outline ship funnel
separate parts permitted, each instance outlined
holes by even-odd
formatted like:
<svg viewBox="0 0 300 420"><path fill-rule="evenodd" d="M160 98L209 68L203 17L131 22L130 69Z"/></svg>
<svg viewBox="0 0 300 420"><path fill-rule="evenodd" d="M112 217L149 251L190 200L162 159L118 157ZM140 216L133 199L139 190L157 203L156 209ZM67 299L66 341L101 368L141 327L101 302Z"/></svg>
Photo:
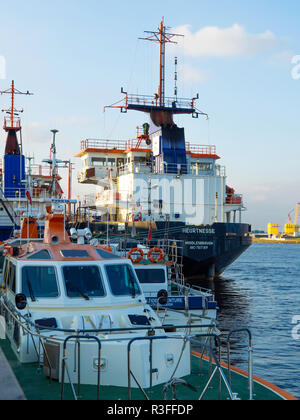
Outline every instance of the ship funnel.
<svg viewBox="0 0 300 420"><path fill-rule="evenodd" d="M20 149L19 144L15 130L9 130L8 133L6 143L5 155L20 155Z"/></svg>

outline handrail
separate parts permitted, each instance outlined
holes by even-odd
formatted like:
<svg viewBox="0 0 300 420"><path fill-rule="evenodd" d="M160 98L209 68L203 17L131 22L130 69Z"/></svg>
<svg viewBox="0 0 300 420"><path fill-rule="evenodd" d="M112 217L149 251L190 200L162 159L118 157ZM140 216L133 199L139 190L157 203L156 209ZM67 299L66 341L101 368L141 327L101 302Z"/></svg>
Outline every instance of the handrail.
<svg viewBox="0 0 300 420"><path fill-rule="evenodd" d="M64 398L65 373L67 367L66 362L67 359L66 354L67 343L72 340L78 341L78 345L80 349L80 339L89 340L93 340L97 342L98 346L98 364L97 369L98 367L97 380L97 401L101 400L100 399L100 388L101 366L101 342L99 338L94 336L84 335L79 335L75 336L71 336L67 337L64 341L63 347L62 370L61 395L61 400L65 399ZM78 394L80 389L80 350L78 350ZM73 393L75 397L73 385L71 384ZM71 383L70 377L69 379Z"/></svg>
<svg viewBox="0 0 300 420"><path fill-rule="evenodd" d="M188 341L192 344L199 344L199 341L195 338L206 337L214 337L219 347L221 346L221 341L219 336L215 334L211 333L209 334L198 334L181 337L164 336L160 337L155 336L149 337L138 337L134 338L128 343L127 350L128 360L127 364L128 372L128 398L129 402L132 398L131 387L131 376L133 376L136 382L138 382L131 371L131 361L130 356L131 348L133 343L139 341L150 341L150 356L149 360L150 364L150 386L152 386L152 380L151 380L153 372L152 365L152 359L151 354L153 341L158 340L164 340L172 338L175 339L181 339L185 341ZM231 400L237 400L237 395L232 392L231 387L227 380L222 368L221 364L221 360L219 360L214 351L213 347L203 343L202 345L210 350L210 353L212 356L216 365L216 367L214 371L210 377L203 391L200 396L199 400L201 400L205 394L209 386L217 371L219 371L220 377L223 381L225 385ZM142 390L143 394L147 397L147 395L144 390ZM171 379L173 379L176 371L177 367L176 367L175 371Z"/></svg>
<svg viewBox="0 0 300 420"><path fill-rule="evenodd" d="M223 381L226 387L229 397L232 401L237 400L237 395L232 392L231 386L228 382L224 373L220 362L216 356L214 351L212 347L207 344L203 343L203 347L210 349L210 353L216 365L216 367L210 377L206 385L199 398L199 401L202 400L212 381L216 373L219 371L220 377Z"/></svg>
<svg viewBox="0 0 300 420"><path fill-rule="evenodd" d="M164 330L165 327L163 325L159 326L150 326L146 327L146 326L135 328L130 327L120 328L96 329L87 330L89 329L80 330L55 328L51 327L47 327L47 331L54 332L61 332L67 334L81 334L85 335L93 334L110 333L112 334L120 332L120 333L125 332L138 332L147 331ZM28 319L27 317L23 315L18 311L14 309L13 310L8 306L6 304L11 305L11 303L7 302L7 298L0 292L0 296L2 295L4 301L6 301L5 308L11 311L11 315L15 314L19 316L27 325L32 327L36 330L36 324ZM211 328L214 323L207 325L202 325L188 326L194 328ZM175 325L178 330L186 328L187 326L186 324L182 325ZM25 326L22 322L18 322L21 326ZM17 321L16 317L13 318ZM28 332L30 331L28 328ZM120 340L120 338L117 339Z"/></svg>
<svg viewBox="0 0 300 420"><path fill-rule="evenodd" d="M252 334L250 330L246 328L240 328L242 329L237 329L232 331L228 334L227 343L227 348L228 368L229 382L231 386L231 359L230 352L231 354L230 341L232 336L238 333L245 332L247 333L249 339L248 356L248 366L249 388L249 400L252 401L253 399L253 345Z"/></svg>
<svg viewBox="0 0 300 420"><path fill-rule="evenodd" d="M158 106L158 99L154 96L149 95L127 94L126 97L126 104L130 106L138 105L151 106ZM193 110L194 108L194 103L192 99L184 98L179 99L174 97L165 97L163 106L169 108L174 108L175 103L177 108L185 108Z"/></svg>
<svg viewBox="0 0 300 420"><path fill-rule="evenodd" d="M125 151L132 148L137 148L136 145L138 145L138 139L121 140L115 139L85 139L81 141L81 151L83 151L90 148L97 149L116 150ZM186 142L186 150L188 153L206 155L210 155L214 156L217 154L216 145L203 145L193 144L190 142ZM152 145L143 145L142 149L143 148L152 149Z"/></svg>
<svg viewBox="0 0 300 420"><path fill-rule="evenodd" d="M165 335L167 336L156 336L140 337L136 337L130 340L127 346L127 364L128 372L127 370L128 376L128 400L130 401L132 397L131 390L131 376L133 375L131 369L131 360L130 356L131 348L133 343L139 341L149 341L150 345L150 355L149 359L150 367L150 389L152 389L152 378L153 370L152 361L153 341L159 340L174 339L179 339L187 341L185 340L189 337L188 336L182 337L175 336L171 336Z"/></svg>
<svg viewBox="0 0 300 420"><path fill-rule="evenodd" d="M101 368L101 339L88 333L121 332L127 331L136 332L148 331L149 336L139 337L134 337L129 341L128 335L126 339L127 343L128 393L129 401L131 398L131 377L133 377L144 396L148 398L146 393L140 386L131 369L131 349L134 342L139 341L149 341L150 345L150 356L149 360L150 366L150 375L153 373L152 364L152 345L155 340L164 340L168 339L179 340L183 340L185 346L187 342L198 345L210 350L210 363L214 360L216 367L210 376L206 385L199 399L202 399L209 387L216 373L219 372L221 386L221 380L225 384L230 400L237 400L237 394L232 393L231 384L230 340L232 336L240 332L246 332L249 337L249 390L250 392L249 399L253 401L253 358L252 335L249 329L239 329L231 331L228 335L227 343L228 355L228 371L229 379L227 380L222 368L221 355L220 349L222 344L219 335L212 333L185 334L169 335L165 334L157 336L150 333L156 330L164 330L163 326L155 327L124 328L95 330L65 330L47 327L47 331L64 332L74 333L64 340L63 347L62 370L61 375L62 379L61 392L61 399L64 399L65 375L66 370L69 377L72 390L75 399L78 399L68 371L66 351L67 349L67 343L71 340L76 340L80 347L80 340L94 340L98 345L98 364L97 399L100 400ZM5 309L9 311L17 323L34 338L37 337L42 345L48 359L48 356L42 340L52 338L48 336L43 336L37 328L36 324L31 321L14 308L11 308L11 304L0 290L1 302ZM219 359L216 355L212 343L208 344L199 342L198 338L206 338L214 338L217 348L219 348ZM78 390L80 387L80 348L78 354ZM213 325L188 325L190 331L196 328L201 328L210 327ZM183 347L178 363L171 379L173 379L185 348ZM186 325L176 325L176 329L183 329L188 326ZM105 341L120 341L120 337L112 338ZM152 375L150 377L150 387L152 387ZM36 333L29 328L34 327Z"/></svg>

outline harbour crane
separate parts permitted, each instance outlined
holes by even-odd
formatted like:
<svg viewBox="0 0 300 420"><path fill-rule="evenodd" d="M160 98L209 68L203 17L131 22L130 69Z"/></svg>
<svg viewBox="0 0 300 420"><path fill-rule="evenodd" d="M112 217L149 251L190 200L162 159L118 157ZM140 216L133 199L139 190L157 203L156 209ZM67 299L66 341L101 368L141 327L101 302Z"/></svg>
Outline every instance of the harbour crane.
<svg viewBox="0 0 300 420"><path fill-rule="evenodd" d="M298 220L300 211L300 203L297 203L295 218L294 225L297 225Z"/></svg>

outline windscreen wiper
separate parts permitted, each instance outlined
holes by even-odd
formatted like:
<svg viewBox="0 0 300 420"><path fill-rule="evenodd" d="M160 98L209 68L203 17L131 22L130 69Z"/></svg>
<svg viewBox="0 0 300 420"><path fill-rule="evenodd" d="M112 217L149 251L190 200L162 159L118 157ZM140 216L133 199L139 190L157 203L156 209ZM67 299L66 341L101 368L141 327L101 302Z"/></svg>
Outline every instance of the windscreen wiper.
<svg viewBox="0 0 300 420"><path fill-rule="evenodd" d="M86 300L88 301L90 300L89 296L85 293L78 287L74 286L75 285L71 283L73 282L68 282L67 289L68 287L68 291L72 292L76 292Z"/></svg>
<svg viewBox="0 0 300 420"><path fill-rule="evenodd" d="M133 300L136 296L135 283L133 276L132 278L132 276L131 274L129 277L129 278L131 286L131 291Z"/></svg>
<svg viewBox="0 0 300 420"><path fill-rule="evenodd" d="M88 295L80 290L79 288L74 288L73 290L79 293L85 300L89 301L90 299Z"/></svg>
<svg viewBox="0 0 300 420"><path fill-rule="evenodd" d="M32 286L30 281L28 277L27 278L26 280L28 288L31 300L33 301L31 302L36 302L36 298L35 298Z"/></svg>
<svg viewBox="0 0 300 420"><path fill-rule="evenodd" d="M90 299L90 297L86 294L78 289L79 290L77 290L80 295L87 301L91 300Z"/></svg>

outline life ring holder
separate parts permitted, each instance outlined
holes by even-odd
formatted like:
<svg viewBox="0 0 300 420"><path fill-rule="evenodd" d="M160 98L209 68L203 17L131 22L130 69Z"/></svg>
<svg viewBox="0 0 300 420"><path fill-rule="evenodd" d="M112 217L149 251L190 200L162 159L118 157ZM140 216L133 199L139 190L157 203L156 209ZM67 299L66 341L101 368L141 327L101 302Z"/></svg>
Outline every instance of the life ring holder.
<svg viewBox="0 0 300 420"><path fill-rule="evenodd" d="M136 264L141 262L142 261L144 257L144 253L142 249L138 248L134 248L130 250L128 254L128 258L132 261L132 263ZM138 252L140 255L141 256L135 259L133 258L133 254L137 254Z"/></svg>
<svg viewBox="0 0 300 420"><path fill-rule="evenodd" d="M150 249L148 253L148 258L150 262L155 263L160 263L164 258L164 251L160 248L157 247ZM153 258L153 255L154 253L159 254L157 258Z"/></svg>

